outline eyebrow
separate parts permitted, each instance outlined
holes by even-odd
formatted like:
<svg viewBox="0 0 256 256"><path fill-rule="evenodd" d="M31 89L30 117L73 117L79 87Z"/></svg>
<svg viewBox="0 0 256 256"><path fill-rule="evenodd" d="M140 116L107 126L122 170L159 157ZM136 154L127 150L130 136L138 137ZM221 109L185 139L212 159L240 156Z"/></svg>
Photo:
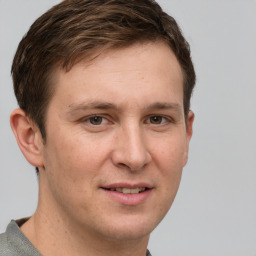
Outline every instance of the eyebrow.
<svg viewBox="0 0 256 256"><path fill-rule="evenodd" d="M182 112L182 106L180 104L176 103L169 103L161 102L158 102L154 103L146 107L147 110L164 110L164 109L177 111L178 112Z"/></svg>
<svg viewBox="0 0 256 256"><path fill-rule="evenodd" d="M93 101L93 102L86 103L72 104L68 106L68 113L72 113L80 111L82 111L90 109L109 110L119 110L118 106L115 105L115 104L108 102L97 101ZM155 103L148 105L150 106L145 106L144 109L146 111L167 110L172 110L179 113L182 113L182 107L180 104L176 103L159 102L155 102Z"/></svg>
<svg viewBox="0 0 256 256"><path fill-rule="evenodd" d="M112 103L107 102L95 101L93 102L85 103L73 104L69 105L68 108L68 112L70 113L74 112L79 111L90 109L100 109L104 110L111 109L117 109L117 106Z"/></svg>

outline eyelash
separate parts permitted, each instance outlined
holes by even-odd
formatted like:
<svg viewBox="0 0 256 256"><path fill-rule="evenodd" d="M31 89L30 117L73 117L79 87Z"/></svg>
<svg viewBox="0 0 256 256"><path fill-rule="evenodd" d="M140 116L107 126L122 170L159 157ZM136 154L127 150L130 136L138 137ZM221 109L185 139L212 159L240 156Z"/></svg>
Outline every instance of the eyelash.
<svg viewBox="0 0 256 256"><path fill-rule="evenodd" d="M174 123L174 121L171 117L167 117L162 115L151 115L147 117L145 121L146 124L156 125L164 125L166 123ZM112 122L107 118L102 115L93 115L82 119L82 122L86 122L90 124L91 126L95 126L96 127L102 125L106 122ZM100 122L99 124L94 124L91 122L93 118L100 118L101 122L103 120L104 123ZM160 123L152 123L153 118L161 118Z"/></svg>
<svg viewBox="0 0 256 256"><path fill-rule="evenodd" d="M149 116L146 120L146 123L154 125L164 125L166 123L171 123L172 121L170 117L168 117L160 115L153 115ZM160 123L157 123L157 121L158 120L154 120L155 121L156 121L156 123L152 123L151 120L152 122L155 117L156 118L159 119L160 117ZM148 121L149 119L149 123Z"/></svg>
<svg viewBox="0 0 256 256"><path fill-rule="evenodd" d="M82 122L86 122L90 124L92 126L98 126L102 125L102 122L99 123L101 124L94 124L90 121L94 118L100 118L101 120L105 120L105 123L108 119L107 118L101 115L91 115L93 116L89 116L87 117L82 119Z"/></svg>

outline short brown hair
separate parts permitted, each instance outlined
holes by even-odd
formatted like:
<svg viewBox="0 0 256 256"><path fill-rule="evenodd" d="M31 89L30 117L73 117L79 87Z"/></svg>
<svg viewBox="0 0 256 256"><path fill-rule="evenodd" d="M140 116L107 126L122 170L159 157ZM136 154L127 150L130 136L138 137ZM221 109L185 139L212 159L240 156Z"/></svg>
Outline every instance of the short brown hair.
<svg viewBox="0 0 256 256"><path fill-rule="evenodd" d="M175 20L163 11L159 5L153 0L66 0L53 7L34 22L29 30L20 43L13 61L12 72L15 94L19 105L25 112L38 126L44 139L46 138L45 123L45 117L48 104L54 91L53 86L50 86L51 80L51 76L58 67L69 70L77 63L84 59L89 59L94 54L100 50L124 47L131 45L138 42L147 42L161 40L167 43L174 53L182 68L184 75L184 101L184 110L186 117L189 110L192 91L195 83L195 73L191 59L189 46L187 42L184 38Z"/></svg>

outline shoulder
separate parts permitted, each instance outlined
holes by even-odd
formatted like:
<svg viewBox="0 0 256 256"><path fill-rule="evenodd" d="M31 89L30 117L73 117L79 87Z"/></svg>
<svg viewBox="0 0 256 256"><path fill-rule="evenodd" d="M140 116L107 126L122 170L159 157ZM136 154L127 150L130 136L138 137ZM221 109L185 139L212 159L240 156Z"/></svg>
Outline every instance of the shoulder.
<svg viewBox="0 0 256 256"><path fill-rule="evenodd" d="M10 246L8 241L8 237L6 233L2 233L4 234L0 234L0 255L9 256L13 256L18 254L13 254L10 250Z"/></svg>
<svg viewBox="0 0 256 256"><path fill-rule="evenodd" d="M15 221L11 221L7 227L6 232L2 234L0 234L0 256L40 256L39 252L38 252L24 235L21 231L18 225Z"/></svg>

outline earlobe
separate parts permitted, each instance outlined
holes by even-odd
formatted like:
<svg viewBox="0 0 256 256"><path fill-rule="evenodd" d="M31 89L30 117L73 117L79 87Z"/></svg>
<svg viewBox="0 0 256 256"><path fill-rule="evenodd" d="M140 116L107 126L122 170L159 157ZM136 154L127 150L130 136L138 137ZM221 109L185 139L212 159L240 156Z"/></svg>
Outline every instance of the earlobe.
<svg viewBox="0 0 256 256"><path fill-rule="evenodd" d="M34 166L39 167L43 166L43 158L42 154L43 142L40 131L31 119L27 117L27 116L24 111L18 108L19 109L16 109L11 113L10 120L11 127L15 136L20 149L27 160L28 162Z"/></svg>

